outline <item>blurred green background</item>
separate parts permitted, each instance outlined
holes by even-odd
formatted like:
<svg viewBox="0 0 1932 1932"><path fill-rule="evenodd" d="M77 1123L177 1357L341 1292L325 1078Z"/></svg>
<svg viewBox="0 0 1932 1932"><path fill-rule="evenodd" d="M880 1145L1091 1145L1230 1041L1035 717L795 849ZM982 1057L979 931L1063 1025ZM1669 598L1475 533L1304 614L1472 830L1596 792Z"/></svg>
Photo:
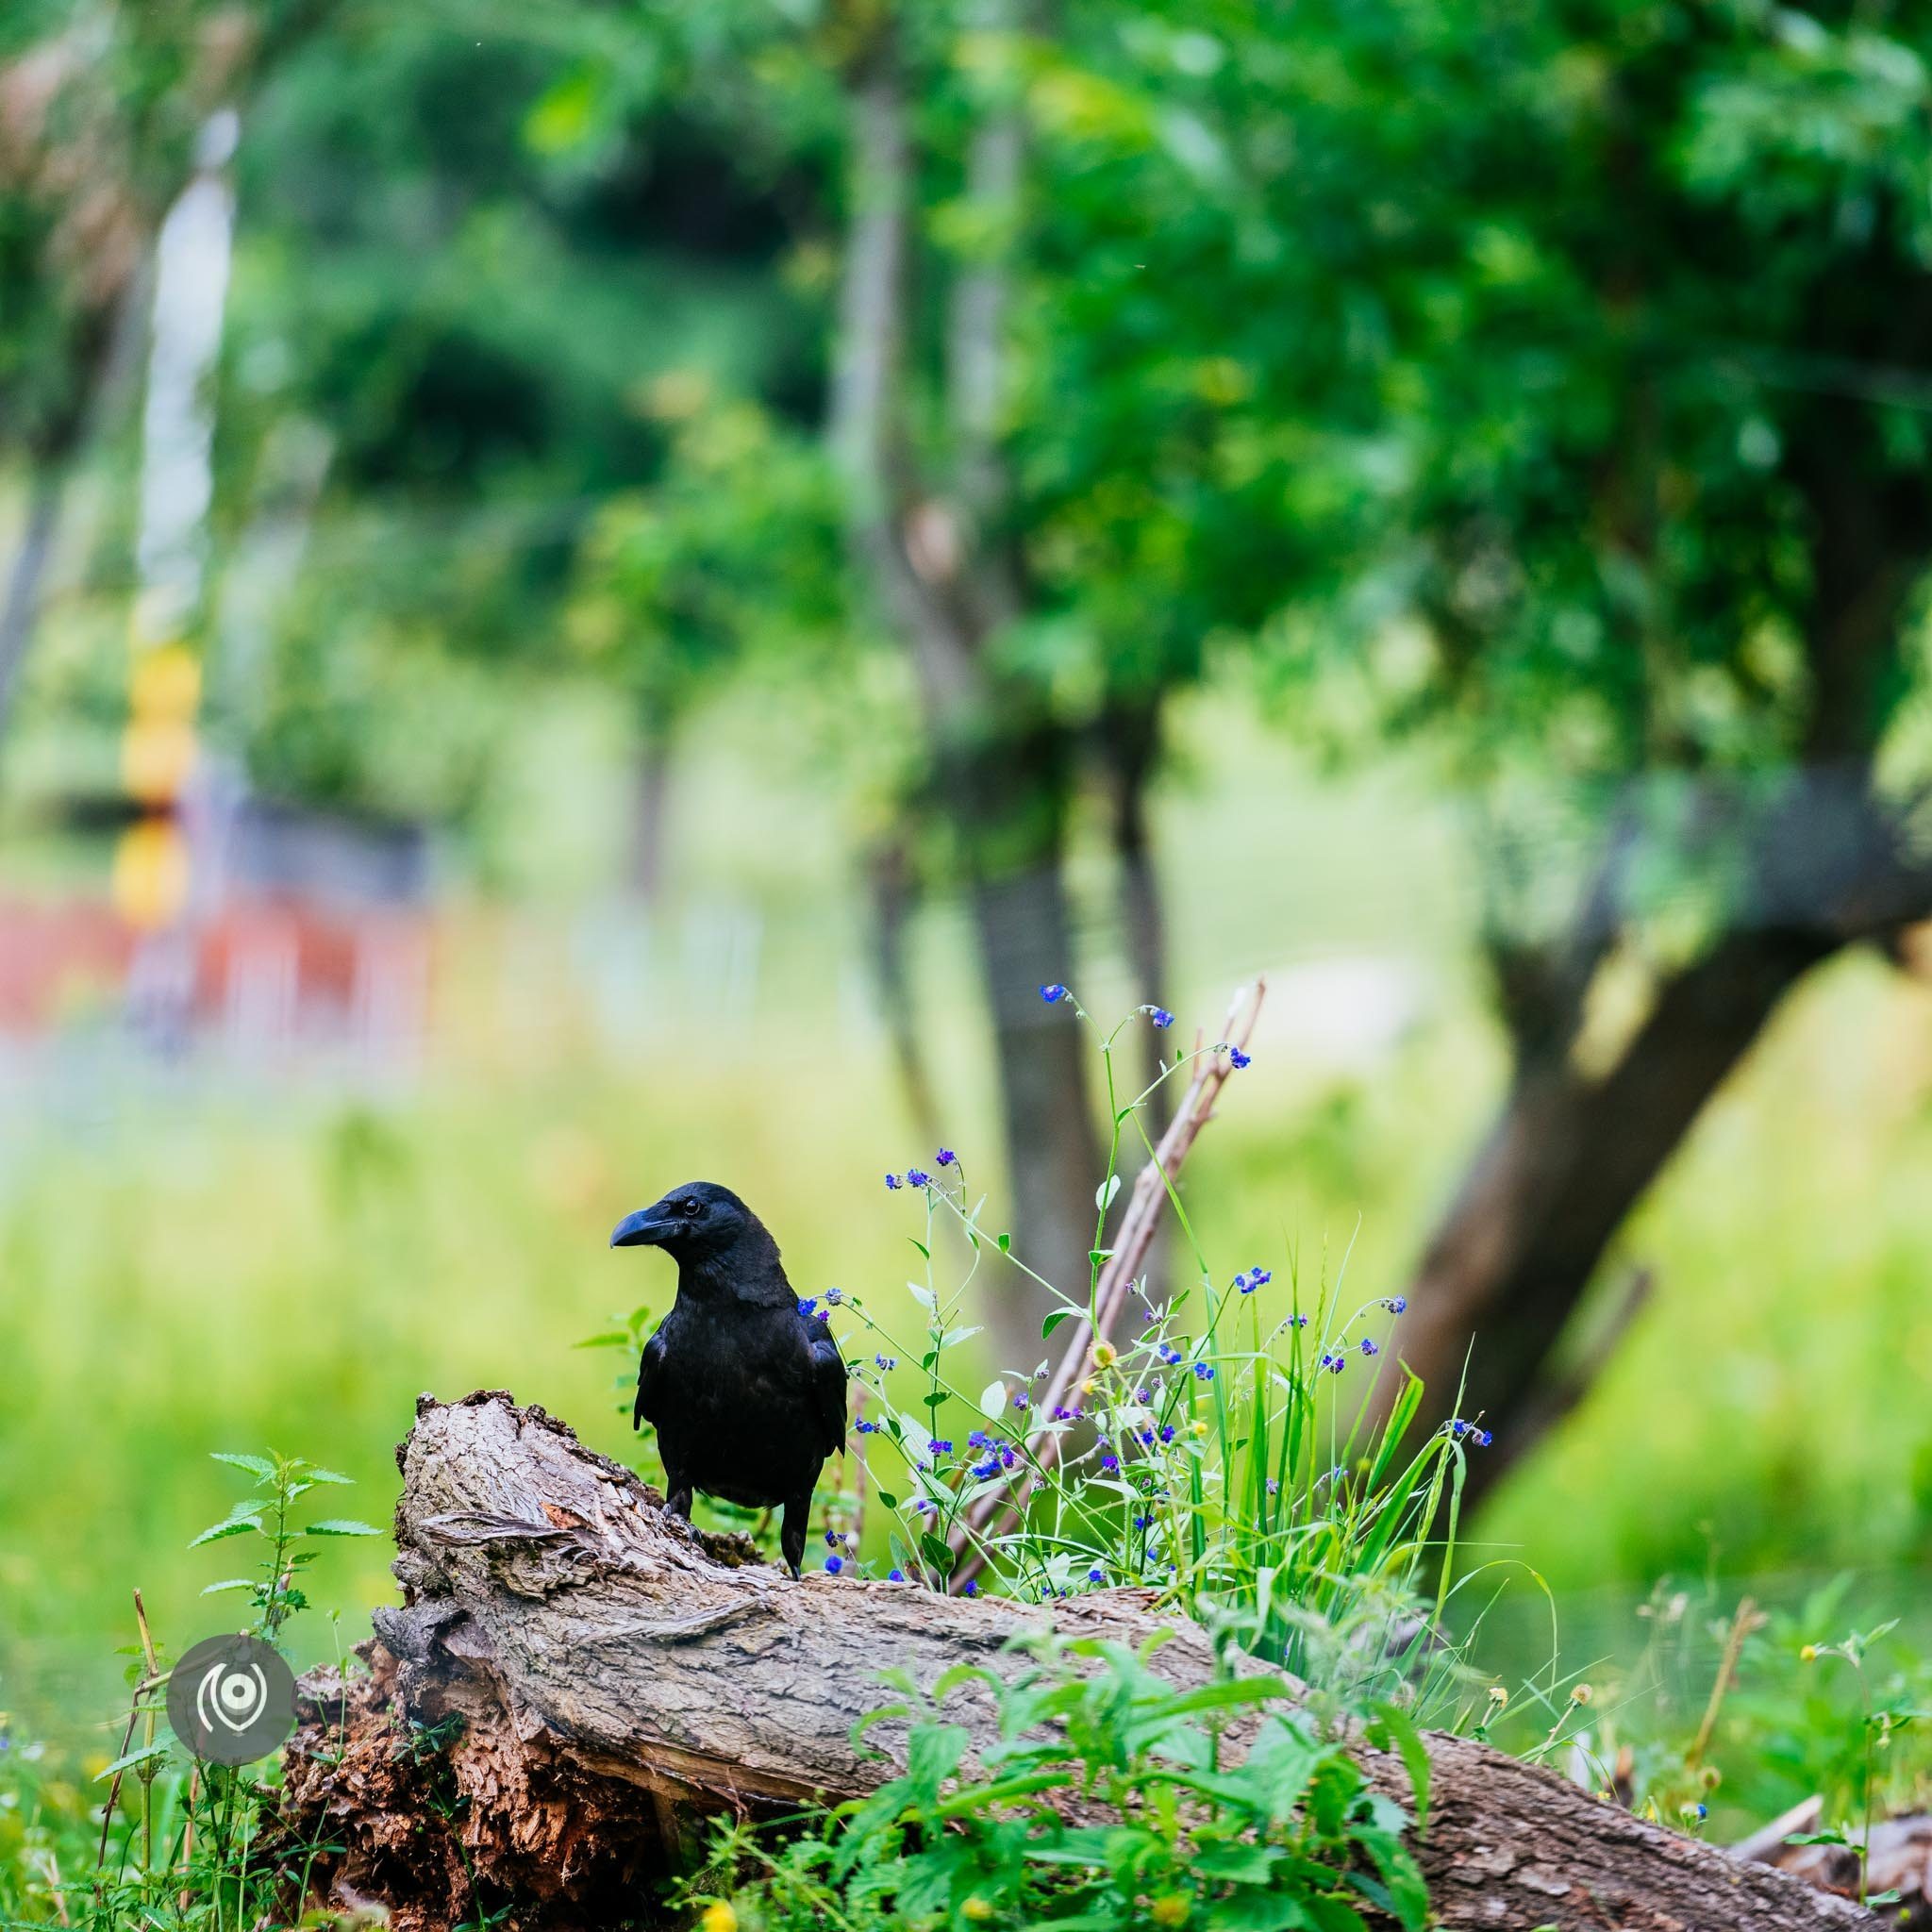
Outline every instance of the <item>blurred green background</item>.
<svg viewBox="0 0 1932 1932"><path fill-rule="evenodd" d="M1533 1568L1607 1646L1660 1575L1718 1576L1788 1597L1846 1567L1877 1615L1919 1595L1932 1544L1932 986L1926 982L1927 563L1932 15L1923 8L1070 7L1051 25L997 6L499 6L37 5L0 26L0 526L11 570L0 655L0 1681L45 1716L96 1698L137 1585L172 1640L200 1635L222 1557L186 1548L232 1495L209 1452L272 1446L341 1468L380 1520L416 1392L505 1385L630 1454L609 1356L573 1344L673 1287L661 1264L604 1249L621 1213L697 1174L740 1187L778 1234L796 1286L898 1293L913 1222L878 1182L944 1140L1049 1252L1091 1194L1091 1105L1033 989L1064 976L1104 1019L1156 998L1211 1040L1238 982L1270 974L1263 1025L1185 1180L1213 1268L1346 1269L1358 1296L1406 1293L1442 1403L1463 1357L1509 1458L1471 1540ZM318 1581L352 1638L391 1586L378 1542L333 1549ZM1499 1117L1526 1158L1501 1195L1451 1208Z"/></svg>

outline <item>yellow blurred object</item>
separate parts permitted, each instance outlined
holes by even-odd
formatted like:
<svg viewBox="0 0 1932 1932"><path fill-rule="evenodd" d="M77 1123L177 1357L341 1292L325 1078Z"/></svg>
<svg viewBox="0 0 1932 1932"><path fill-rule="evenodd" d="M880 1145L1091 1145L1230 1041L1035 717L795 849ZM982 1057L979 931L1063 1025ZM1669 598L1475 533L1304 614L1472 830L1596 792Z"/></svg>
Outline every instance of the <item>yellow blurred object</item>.
<svg viewBox="0 0 1932 1932"><path fill-rule="evenodd" d="M192 723L163 718L135 717L125 729L122 744L122 774L125 790L133 799L149 806L170 804L178 797L194 765L198 747L197 736Z"/></svg>
<svg viewBox="0 0 1932 1932"><path fill-rule="evenodd" d="M737 1932L739 1921L733 1907L728 1902L716 1901L706 1908L698 1922L702 1932Z"/></svg>
<svg viewBox="0 0 1932 1932"><path fill-rule="evenodd" d="M146 931L162 927L179 916L187 902L190 872L189 847L178 827L169 821L147 821L130 827L122 836L115 853L112 876L112 895L116 909L131 925Z"/></svg>
<svg viewBox="0 0 1932 1932"><path fill-rule="evenodd" d="M136 719L186 721L193 716L201 696L201 667L194 654L183 645L174 644L140 651L130 673L129 703Z"/></svg>

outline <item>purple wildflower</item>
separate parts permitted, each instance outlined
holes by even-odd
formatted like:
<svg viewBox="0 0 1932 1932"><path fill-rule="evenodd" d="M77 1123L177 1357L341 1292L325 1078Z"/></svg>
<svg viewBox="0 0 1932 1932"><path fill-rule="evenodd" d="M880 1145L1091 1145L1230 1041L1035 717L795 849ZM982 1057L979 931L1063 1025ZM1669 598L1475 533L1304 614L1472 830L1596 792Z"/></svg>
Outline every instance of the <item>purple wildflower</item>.
<svg viewBox="0 0 1932 1932"><path fill-rule="evenodd" d="M1238 1046L1229 1046L1229 1057L1232 1066L1238 1070L1244 1069L1252 1063L1252 1057Z"/></svg>
<svg viewBox="0 0 1932 1932"><path fill-rule="evenodd" d="M886 1188L890 1191L897 1191L902 1185L900 1177L897 1174L888 1173L884 1177Z"/></svg>
<svg viewBox="0 0 1932 1932"><path fill-rule="evenodd" d="M1379 1354L1378 1344L1372 1338L1364 1337L1360 1343L1360 1351L1363 1356L1372 1357Z"/></svg>
<svg viewBox="0 0 1932 1932"><path fill-rule="evenodd" d="M903 1573L899 1568L895 1567L889 1572L888 1582L902 1583L906 1580Z"/></svg>
<svg viewBox="0 0 1932 1932"><path fill-rule="evenodd" d="M924 1188L929 1184L931 1177L925 1171L916 1168L908 1169L905 1178L908 1185L914 1188Z"/></svg>
<svg viewBox="0 0 1932 1932"><path fill-rule="evenodd" d="M969 1579L962 1587L962 1595L969 1597L977 1596L979 1588L976 1579Z"/></svg>
<svg viewBox="0 0 1932 1932"><path fill-rule="evenodd" d="M825 1558L824 1567L826 1573L835 1575L841 1573L844 1566L843 1558L836 1555L832 1555Z"/></svg>
<svg viewBox="0 0 1932 1932"><path fill-rule="evenodd" d="M937 1151L935 1157L936 1165L941 1168L948 1167L956 1163L958 1157L954 1150L941 1146Z"/></svg>
<svg viewBox="0 0 1932 1932"><path fill-rule="evenodd" d="M1174 1016L1168 1010L1157 1006L1151 1009L1150 1018L1153 1025L1158 1030L1165 1030L1173 1025Z"/></svg>
<svg viewBox="0 0 1932 1932"><path fill-rule="evenodd" d="M1040 991L1042 1000L1051 1006L1068 997L1068 990L1064 985L1058 983L1041 985Z"/></svg>

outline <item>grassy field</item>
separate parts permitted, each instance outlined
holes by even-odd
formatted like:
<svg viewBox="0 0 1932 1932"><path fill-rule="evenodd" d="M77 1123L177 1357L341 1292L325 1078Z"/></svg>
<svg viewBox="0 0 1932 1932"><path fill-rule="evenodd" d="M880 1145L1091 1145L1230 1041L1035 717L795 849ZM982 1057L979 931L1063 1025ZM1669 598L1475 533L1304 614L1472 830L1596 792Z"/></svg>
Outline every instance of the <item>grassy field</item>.
<svg viewBox="0 0 1932 1932"><path fill-rule="evenodd" d="M415 1393L504 1385L572 1420L594 1445L622 1456L633 1440L613 1398L611 1356L572 1346L638 1302L669 1299L668 1266L603 1245L613 1221L675 1180L703 1174L741 1184L777 1230L802 1292L835 1284L902 1296L911 1221L877 1177L917 1156L868 996L856 911L837 886L830 828L801 793L796 818L806 868L732 836L757 742L691 774L682 870L685 913L712 894L758 908L760 964L748 992L722 993L716 978L668 915L623 1026L599 1010L582 962L596 927L537 909L452 915L438 1040L422 1078L402 1095L360 1099L323 1075L276 1085L95 1063L85 1080L41 1081L0 1197L0 1354L8 1380L0 1442L0 1703L57 1716L99 1710L138 1584L166 1638L182 1645L224 1620L197 1592L229 1570L223 1553L185 1547L234 1494L212 1452L275 1445L350 1474L343 1511L384 1521ZM1624 1244L1657 1271L1657 1292L1608 1374L1545 1452L1513 1479L1476 1530L1483 1552L1532 1564L1562 1599L1633 1601L1661 1574L1864 1571L1882 1600L1932 1544L1932 1424L1910 1394L1931 1377L1932 993L1856 959L1807 989L1700 1131ZM1188 1188L1216 1267L1341 1258L1361 1295L1399 1291L1421 1232L1492 1104L1501 1066L1459 940L1464 909L1446 825L1393 779L1346 791L1318 786L1229 725L1221 761L1164 801L1179 955L1171 1005L1213 1029L1237 974L1348 954L1407 962L1427 991L1400 1042L1343 1066L1287 977L1251 1068L1189 1168ZM967 951L956 913L941 906L922 920L919 978L952 1141L985 1174L996 1169ZM382 1542L333 1548L316 1582L352 1638L391 1591ZM1097 946L1106 925L1098 869L1081 876ZM1085 986L1090 1007L1110 1007L1105 966ZM1282 828L1262 857L1255 824Z"/></svg>

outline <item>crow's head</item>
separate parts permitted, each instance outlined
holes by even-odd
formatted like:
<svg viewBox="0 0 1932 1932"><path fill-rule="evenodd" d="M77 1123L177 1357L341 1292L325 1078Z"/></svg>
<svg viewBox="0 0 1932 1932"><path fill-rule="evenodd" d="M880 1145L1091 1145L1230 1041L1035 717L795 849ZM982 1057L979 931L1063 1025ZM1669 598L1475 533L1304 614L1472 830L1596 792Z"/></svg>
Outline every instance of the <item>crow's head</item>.
<svg viewBox="0 0 1932 1932"><path fill-rule="evenodd" d="M655 1204L626 1216L612 1232L609 1244L614 1247L643 1245L660 1247L681 1263L720 1259L749 1241L765 1235L760 1222L732 1191L714 1183L698 1181L675 1188Z"/></svg>

